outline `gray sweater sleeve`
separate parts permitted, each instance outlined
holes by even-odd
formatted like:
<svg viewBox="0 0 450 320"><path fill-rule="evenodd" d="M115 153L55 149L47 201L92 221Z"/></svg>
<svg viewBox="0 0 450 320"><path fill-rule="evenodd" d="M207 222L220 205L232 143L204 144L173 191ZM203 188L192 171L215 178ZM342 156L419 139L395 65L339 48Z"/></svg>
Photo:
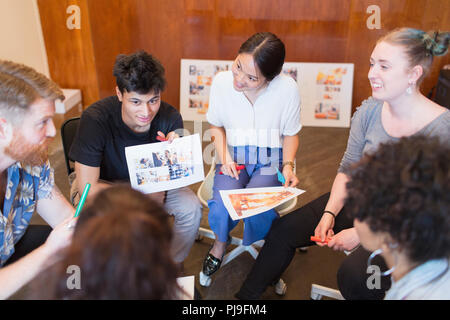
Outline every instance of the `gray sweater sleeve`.
<svg viewBox="0 0 450 320"><path fill-rule="evenodd" d="M376 121L376 115L379 110L377 109L381 108L382 102L371 97L363 102L360 107L357 108L351 120L351 127L346 150L339 166L338 172L347 174L351 166L356 163L362 158L367 140L366 137L367 132L371 123L372 122Z"/></svg>
<svg viewBox="0 0 450 320"><path fill-rule="evenodd" d="M376 151L381 143L385 143L389 141L396 142L399 138L390 136L384 129L381 120L381 113L383 102L375 99L371 97L363 102L361 106L357 109L352 118L350 132L346 150L340 164L338 172L348 174L351 166L359 162L365 153L371 153ZM432 121L414 135L437 136L445 141L449 141L450 121L450 111L447 111Z"/></svg>

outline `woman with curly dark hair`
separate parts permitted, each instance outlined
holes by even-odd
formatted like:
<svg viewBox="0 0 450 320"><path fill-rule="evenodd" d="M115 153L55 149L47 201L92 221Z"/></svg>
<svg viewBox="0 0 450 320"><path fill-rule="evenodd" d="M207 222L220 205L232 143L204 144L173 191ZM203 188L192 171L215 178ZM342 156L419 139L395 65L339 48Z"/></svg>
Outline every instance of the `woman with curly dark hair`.
<svg viewBox="0 0 450 320"><path fill-rule="evenodd" d="M448 141L450 134L450 111L425 97L420 91L420 84L429 72L434 57L447 54L450 38L450 32L430 32L409 28L403 28L392 31L378 41L369 59L370 65L368 77L372 90L372 97L364 101L353 115L347 147L330 192L325 194L302 207L274 221L268 234L264 245L250 273L236 296L242 299L257 299L264 292L267 286L279 279L290 263L297 248L313 245L327 246L335 250L343 250L352 252L340 266L337 277L339 289L346 299L383 299L391 281L383 280L379 289L368 289L366 285L367 277L365 263L370 253L359 246L359 239L351 220L345 215L346 184L349 178L348 174L349 168L363 157L364 153L375 151L381 143L415 135L438 136ZM378 256L373 262L383 269L384 261ZM310 240L311 234L321 239L316 243Z"/></svg>
<svg viewBox="0 0 450 320"><path fill-rule="evenodd" d="M167 212L155 202L143 194L126 186L114 186L100 192L82 212L75 228L72 245L60 253L61 260L38 276L33 288L32 298L45 299L176 299L180 292L177 283L178 268L170 256L170 243L172 236L172 230ZM79 289L75 282L69 287L71 272L67 273L72 265L80 271Z"/></svg>
<svg viewBox="0 0 450 320"><path fill-rule="evenodd" d="M354 219L354 225L362 246L368 251L373 252L369 258L368 264L373 276L368 282L368 286L375 286L381 276L391 274L392 286L386 294L385 299L450 299L450 270L449 266L450 250L450 148L448 144L442 144L435 138L430 139L420 136L401 139L398 143L381 144L376 153L366 156L352 172L347 187L348 196L346 204L348 214ZM382 255L389 270L382 272L370 264L375 255Z"/></svg>

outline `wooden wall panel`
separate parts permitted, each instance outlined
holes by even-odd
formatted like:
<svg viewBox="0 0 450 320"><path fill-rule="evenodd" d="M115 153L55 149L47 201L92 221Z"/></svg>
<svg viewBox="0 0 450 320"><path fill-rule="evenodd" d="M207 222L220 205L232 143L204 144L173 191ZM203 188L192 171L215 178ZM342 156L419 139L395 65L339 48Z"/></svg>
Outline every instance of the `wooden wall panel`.
<svg viewBox="0 0 450 320"><path fill-rule="evenodd" d="M95 57L93 49L93 40L90 31L90 18L88 13L87 0L38 0L39 9L51 78L64 88L78 88L82 90L83 104L88 105L99 99L97 72L95 68ZM81 10L81 28L77 29L69 30L66 25L66 20L69 16L66 12L68 6L73 4L78 5Z"/></svg>
<svg viewBox="0 0 450 320"><path fill-rule="evenodd" d="M100 97L105 97L114 94L115 80L113 76L113 67L117 54L128 54L142 48L140 38L139 19L146 19L143 15L139 13L136 1L122 1L88 0L88 7L94 55L95 59L96 72L99 78L98 88Z"/></svg>
<svg viewBox="0 0 450 320"><path fill-rule="evenodd" d="M410 27L425 30L450 30L450 22L449 18L450 8L450 1L436 0L352 0L351 15L349 19L349 30L347 44L346 62L351 62L355 63L355 68L353 98L353 110L367 97L371 95L371 90L367 79L367 75L369 70L369 59L372 51L378 38L382 36L389 31L399 27ZM434 64L429 76L422 84L422 92L427 94L436 83L439 71L444 65L450 63L450 54L446 55L448 56L435 58ZM368 30L366 27L366 19L370 15L366 13L367 6L377 4L381 10L381 30Z"/></svg>
<svg viewBox="0 0 450 320"><path fill-rule="evenodd" d="M67 71L78 72L80 65L87 72L95 72L72 79L80 82L78 86L99 94L99 98L114 94L115 81L111 73L116 54L133 52L138 49L144 49L159 59L165 67L168 85L162 99L179 108L180 59L234 59L240 44L257 31L272 31L285 42L287 50L287 61L300 62L355 62L355 71L353 97L353 109L372 93L367 78L369 58L377 39L388 31L398 27L406 26L429 30L450 30L450 1L444 0L322 0L318 1L302 0L180 0L173 1L161 0L81 0L75 1L39 0L41 17L46 19L44 33L47 41L55 42L47 45L50 69L55 80L68 80ZM62 3L78 2L87 13L81 16L88 19L89 30L83 30L79 36L62 31L49 36L55 26L60 24L65 11ZM366 12L368 5L378 5L381 10L381 30L369 30L366 26L366 21L370 14ZM423 83L423 92L427 93L436 81L438 72L443 65L450 63L450 55L436 59L430 77ZM75 44L66 44L73 37L81 42L77 48L82 54L68 54ZM82 59L79 65L72 62ZM54 49L61 45L64 49ZM61 74L61 65L65 72Z"/></svg>
<svg viewBox="0 0 450 320"><path fill-rule="evenodd" d="M167 84L166 90L162 93L162 99L166 101L175 107L179 108L180 60L183 53L183 46L185 42L190 40L190 35L185 20L184 4L183 1L175 1L156 0L152 1L137 1L139 11L149 18L139 20L140 47L155 56L163 65L165 69Z"/></svg>

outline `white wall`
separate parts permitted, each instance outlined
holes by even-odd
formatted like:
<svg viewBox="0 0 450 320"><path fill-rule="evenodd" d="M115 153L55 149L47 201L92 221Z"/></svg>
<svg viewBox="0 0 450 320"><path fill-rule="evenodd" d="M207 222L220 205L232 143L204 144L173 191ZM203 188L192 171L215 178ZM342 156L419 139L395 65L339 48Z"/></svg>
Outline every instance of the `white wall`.
<svg viewBox="0 0 450 320"><path fill-rule="evenodd" d="M49 71L47 58L42 31L37 4L36 0L0 0L0 59L10 60L26 64L49 77Z"/></svg>

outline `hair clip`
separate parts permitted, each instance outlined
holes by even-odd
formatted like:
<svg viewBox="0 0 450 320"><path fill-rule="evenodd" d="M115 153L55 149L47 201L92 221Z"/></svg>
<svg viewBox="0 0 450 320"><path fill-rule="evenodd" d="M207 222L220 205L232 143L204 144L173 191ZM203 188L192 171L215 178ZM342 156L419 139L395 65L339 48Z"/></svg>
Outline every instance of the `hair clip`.
<svg viewBox="0 0 450 320"><path fill-rule="evenodd" d="M434 33L433 41L436 42L437 42L437 38L439 34L439 33L440 32L436 31Z"/></svg>

